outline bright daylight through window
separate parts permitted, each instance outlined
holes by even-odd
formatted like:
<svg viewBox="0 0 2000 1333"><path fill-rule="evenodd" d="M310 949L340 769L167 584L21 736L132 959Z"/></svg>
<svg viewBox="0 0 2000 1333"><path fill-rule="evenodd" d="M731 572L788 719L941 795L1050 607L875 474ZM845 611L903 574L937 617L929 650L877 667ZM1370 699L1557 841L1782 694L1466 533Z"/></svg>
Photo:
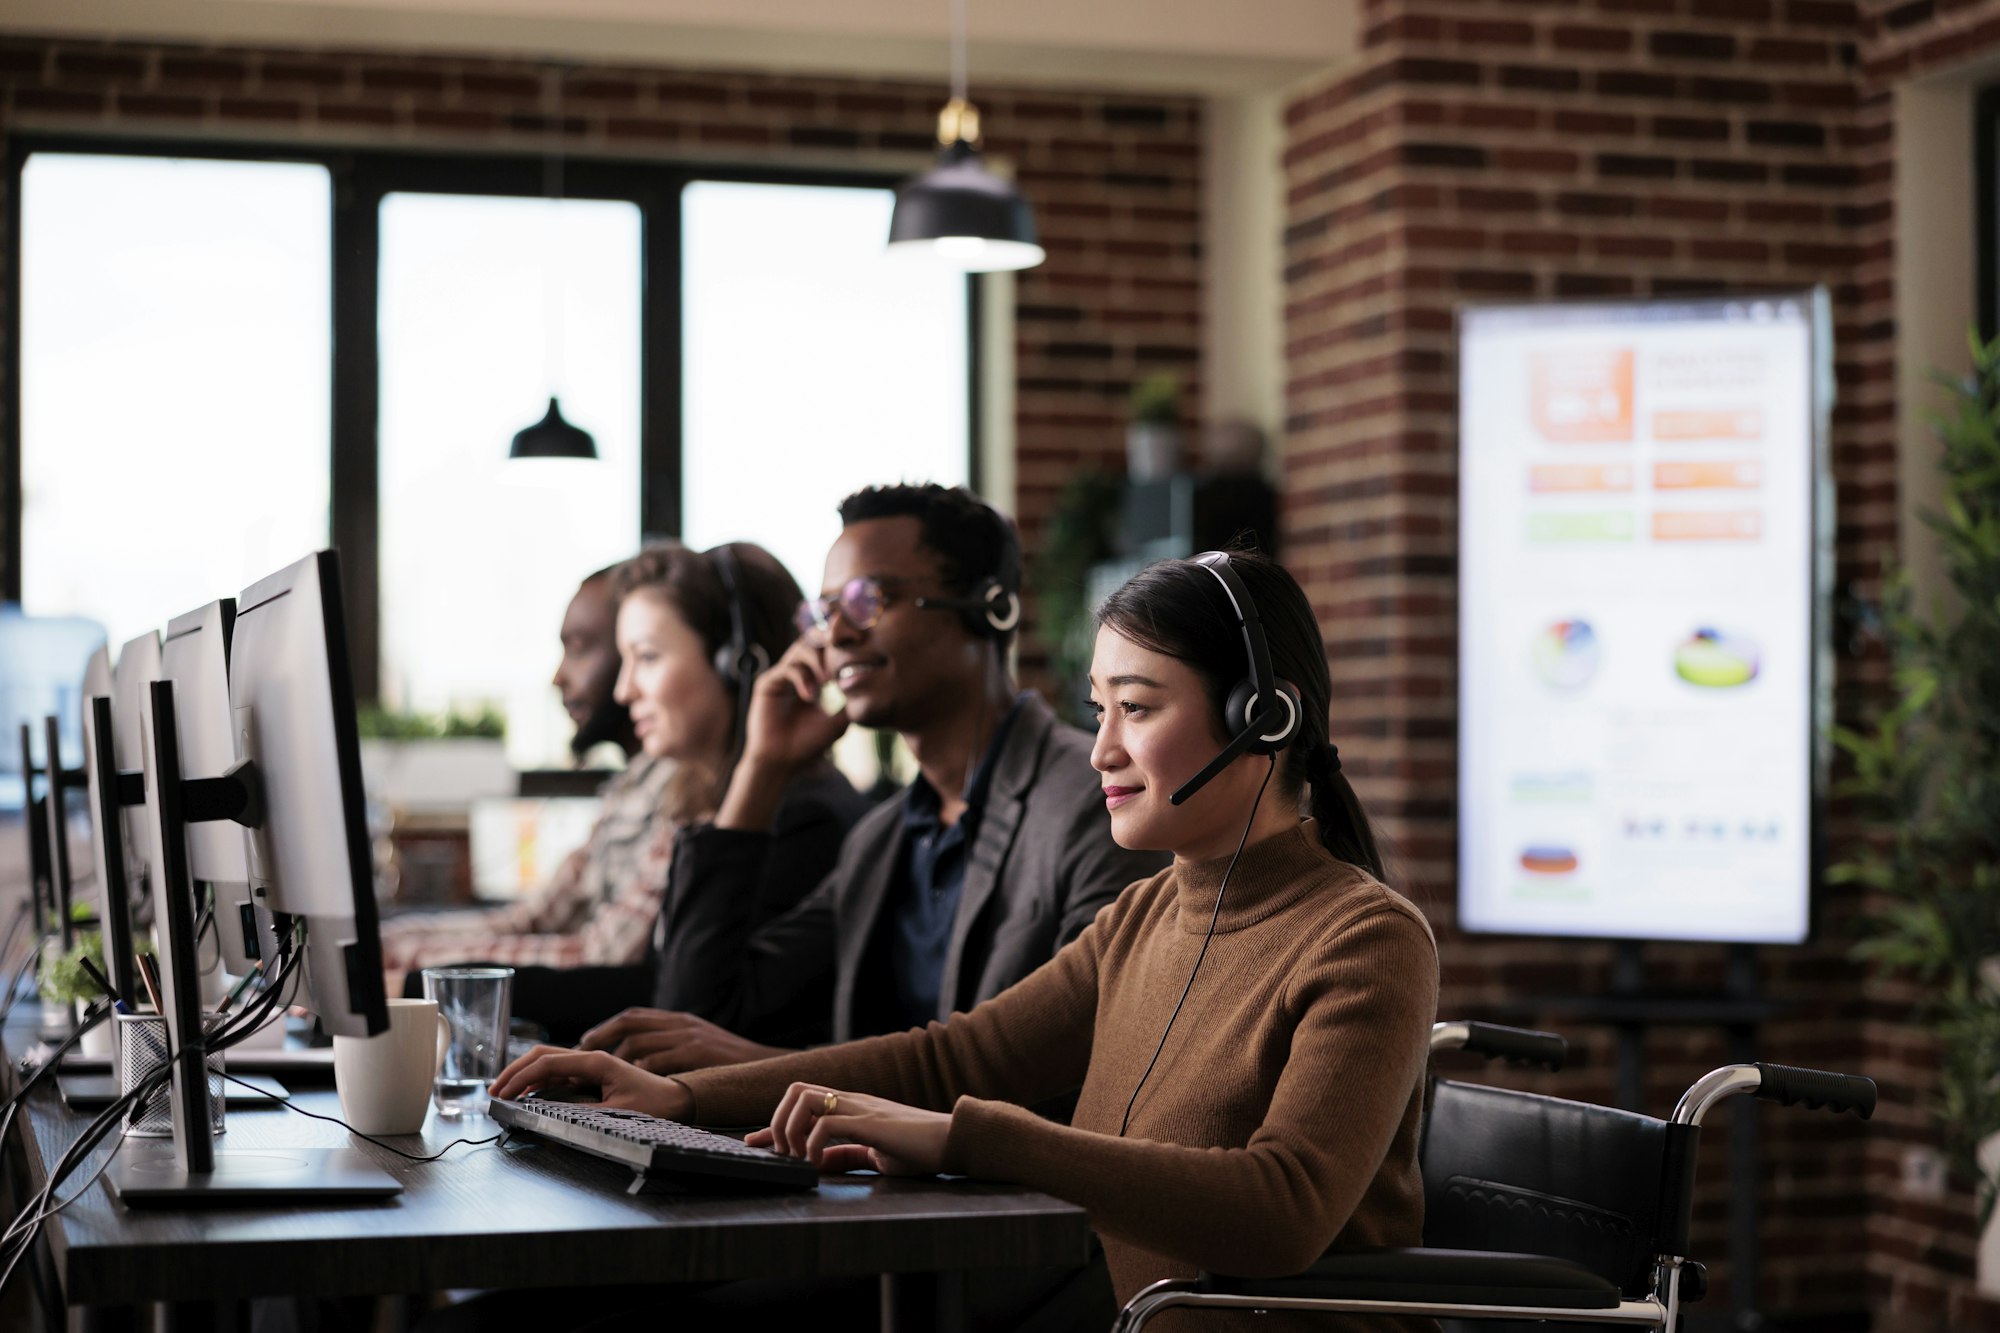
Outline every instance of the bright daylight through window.
<svg viewBox="0 0 2000 1333"><path fill-rule="evenodd" d="M330 181L325 168L307 164L35 153L23 169L21 207L22 595L30 615L86 615L104 623L113 645L241 586L328 541L330 342Z"/></svg>

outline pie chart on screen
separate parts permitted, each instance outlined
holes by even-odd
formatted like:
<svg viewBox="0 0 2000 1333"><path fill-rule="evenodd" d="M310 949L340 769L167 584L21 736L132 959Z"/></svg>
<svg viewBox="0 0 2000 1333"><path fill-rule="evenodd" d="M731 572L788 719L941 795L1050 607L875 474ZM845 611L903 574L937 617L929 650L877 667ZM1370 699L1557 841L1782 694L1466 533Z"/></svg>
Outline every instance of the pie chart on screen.
<svg viewBox="0 0 2000 1333"><path fill-rule="evenodd" d="M1544 683L1554 689L1565 691L1578 689L1592 679L1599 665L1600 653L1598 637L1589 622L1580 618L1553 622L1538 632L1533 642L1533 660L1536 672Z"/></svg>
<svg viewBox="0 0 2000 1333"><path fill-rule="evenodd" d="M1728 689L1748 684L1757 677L1760 663L1758 645L1750 638L1703 626L1674 649L1674 669L1677 676L1689 684L1706 689Z"/></svg>

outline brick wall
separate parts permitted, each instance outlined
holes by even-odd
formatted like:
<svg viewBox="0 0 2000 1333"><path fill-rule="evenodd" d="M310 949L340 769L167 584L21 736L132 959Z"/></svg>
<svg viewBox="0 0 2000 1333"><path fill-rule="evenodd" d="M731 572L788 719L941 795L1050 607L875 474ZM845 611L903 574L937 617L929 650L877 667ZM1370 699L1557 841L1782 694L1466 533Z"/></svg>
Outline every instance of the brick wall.
<svg viewBox="0 0 2000 1333"><path fill-rule="evenodd" d="M992 156L1009 160L1036 213L1050 260L1016 282L1018 517L1032 551L1057 488L1079 461L1120 472L1126 392L1136 377L1171 369L1200 395L1200 103L1195 99L976 86ZM342 51L218 49L0 37L0 133L22 131L376 145L433 149L544 151L552 108L541 69L531 63ZM569 153L857 168L922 167L931 151L942 85L600 66L572 71L564 83L563 128ZM0 246L0 263L12 263L12 241ZM0 324L10 339L16 322L10 310Z"/></svg>
<svg viewBox="0 0 2000 1333"><path fill-rule="evenodd" d="M1453 310L1460 302L1692 294L1825 284L1833 295L1839 400L1834 427L1840 589L1868 599L1897 532L1892 90L1896 80L2000 47L2000 5L1929 0L1864 8L1836 0L1572 0L1568 3L1368 0L1364 60L1288 105L1286 537L1328 628L1336 686L1335 730L1364 796L1400 842L1442 933L1446 1012L1475 1014L1522 996L1602 991L1611 967L1608 947L1469 938L1451 929L1455 844L1455 383ZM1871 1307L1877 1328L2000 1328L2000 1310L1970 1293L1972 1229L1966 1196L1920 1204L1897 1191L1903 1148L1931 1140L1921 1107L1934 1067L1907 985L1866 975L1845 957L1862 904L1836 890L1820 897L1820 944L1761 953L1761 988L1790 1007L1761 1033L1765 1058L1865 1070L1881 1082L1885 1102L1874 1126L1776 1112L1763 1114L1761 1307L1812 1329L1858 1325ZM1668 1027L1647 1039L1647 1108L1658 1111L1726 1050L1712 1031ZM1704 1259L1726 1260L1727 1166L1719 1133L1706 1145L1697 1247ZM1650 946L1649 982L1715 987L1725 966L1720 947ZM1839 660L1836 708L1850 721L1887 687L1881 656L1862 651ZM1541 1085L1596 1099L1610 1095L1609 1034L1589 1032L1590 1068ZM1721 1261L1709 1312L1727 1300L1732 1274ZM1836 838L1852 831L1836 807L1827 821Z"/></svg>

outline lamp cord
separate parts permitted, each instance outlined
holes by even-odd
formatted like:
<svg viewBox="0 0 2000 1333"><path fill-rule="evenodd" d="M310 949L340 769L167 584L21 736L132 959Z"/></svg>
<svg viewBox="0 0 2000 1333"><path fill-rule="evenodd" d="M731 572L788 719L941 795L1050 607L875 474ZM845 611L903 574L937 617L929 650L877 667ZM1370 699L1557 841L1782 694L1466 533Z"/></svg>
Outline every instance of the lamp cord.
<svg viewBox="0 0 2000 1333"><path fill-rule="evenodd" d="M967 96L966 48L967 37L966 0L951 0L951 92L954 99L963 102Z"/></svg>

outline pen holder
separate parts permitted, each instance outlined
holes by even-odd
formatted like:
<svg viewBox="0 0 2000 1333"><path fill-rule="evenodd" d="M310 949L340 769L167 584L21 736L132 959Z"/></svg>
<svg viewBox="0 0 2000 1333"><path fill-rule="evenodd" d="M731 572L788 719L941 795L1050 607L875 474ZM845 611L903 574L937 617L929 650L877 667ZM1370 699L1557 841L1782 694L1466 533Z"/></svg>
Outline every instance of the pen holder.
<svg viewBox="0 0 2000 1333"><path fill-rule="evenodd" d="M165 1019L157 1014L115 1014L120 1094L127 1092L169 1062ZM128 1134L145 1137L170 1137L172 1133L170 1082L130 1113ZM213 1051L206 1056L212 1134L219 1137L224 1131L223 1052Z"/></svg>

